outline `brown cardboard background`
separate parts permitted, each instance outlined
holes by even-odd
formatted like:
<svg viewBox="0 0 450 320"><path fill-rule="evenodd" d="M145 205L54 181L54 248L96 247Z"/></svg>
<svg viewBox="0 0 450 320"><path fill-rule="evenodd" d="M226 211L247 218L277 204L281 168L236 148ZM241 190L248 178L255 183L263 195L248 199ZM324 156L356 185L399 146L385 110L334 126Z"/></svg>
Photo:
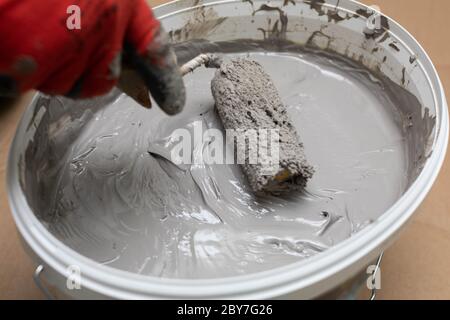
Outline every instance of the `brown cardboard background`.
<svg viewBox="0 0 450 320"><path fill-rule="evenodd" d="M386 252L382 265L382 288L378 295L379 299L450 299L450 160L448 156L441 173L431 192L412 221L395 244ZM28 94L12 108L0 111L0 299L42 299L43 295L36 287L32 280L33 266L21 247L9 208L5 184L6 162L9 146L18 120L22 111L32 96ZM415 36L432 58L447 91L447 98L450 102L450 0L363 0L367 4L377 4L383 12L396 20ZM159 0L149 0L150 4L155 5L165 1Z"/></svg>

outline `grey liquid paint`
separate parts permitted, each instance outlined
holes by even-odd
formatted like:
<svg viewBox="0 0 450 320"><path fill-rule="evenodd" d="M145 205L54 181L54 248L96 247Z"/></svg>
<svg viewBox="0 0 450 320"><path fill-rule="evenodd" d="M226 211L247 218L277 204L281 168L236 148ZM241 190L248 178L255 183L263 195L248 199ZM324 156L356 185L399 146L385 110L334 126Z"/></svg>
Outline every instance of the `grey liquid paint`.
<svg viewBox="0 0 450 320"><path fill-rule="evenodd" d="M230 276L266 270L310 257L352 236L383 214L404 192L419 171L420 159L425 159L423 144L434 126L434 119L422 115L421 106L412 95L389 81L375 77L359 65L325 54L294 50L290 52L259 52L223 55L225 60L238 55L247 56L261 63L272 79L304 144L307 160L315 169L315 174L305 190L280 197L256 197L251 191L238 165L175 165L166 159L175 143L170 139L174 129L183 128L193 131L198 120L204 127L224 129L215 111L210 86L215 70L201 68L186 77L187 105L181 114L171 118L156 108L150 111L139 107L132 99L122 95L111 95L105 107L96 102L75 109L70 101L43 98L39 103L48 107L37 128L34 142L28 147L22 165L25 169L23 185L31 206L50 231L63 242L80 253L105 265L137 273L172 278L209 278ZM202 146L193 146L195 155Z"/></svg>

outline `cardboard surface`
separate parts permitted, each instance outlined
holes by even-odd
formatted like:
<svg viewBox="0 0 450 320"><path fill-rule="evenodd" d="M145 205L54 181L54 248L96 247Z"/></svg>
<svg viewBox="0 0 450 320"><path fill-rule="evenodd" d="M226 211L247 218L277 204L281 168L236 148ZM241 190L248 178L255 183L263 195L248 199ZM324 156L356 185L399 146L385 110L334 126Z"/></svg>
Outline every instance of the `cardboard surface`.
<svg viewBox="0 0 450 320"><path fill-rule="evenodd" d="M381 268L382 287L376 298L380 299L450 299L450 277L448 273L450 269L450 157L447 157L439 178L425 201L396 243L386 251ZM6 180L5 176L8 150L20 115L31 98L31 94L27 94L12 108L0 111L0 299L40 299L45 298L31 279L35 268L22 249L9 208L5 184ZM450 27L450 19L447 14L450 10L450 0L367 0L363 3L378 5L384 13L396 20L415 36L429 54L437 68L447 93L447 100L450 100L450 40L448 34ZM164 2L155 0L149 2L153 5Z"/></svg>

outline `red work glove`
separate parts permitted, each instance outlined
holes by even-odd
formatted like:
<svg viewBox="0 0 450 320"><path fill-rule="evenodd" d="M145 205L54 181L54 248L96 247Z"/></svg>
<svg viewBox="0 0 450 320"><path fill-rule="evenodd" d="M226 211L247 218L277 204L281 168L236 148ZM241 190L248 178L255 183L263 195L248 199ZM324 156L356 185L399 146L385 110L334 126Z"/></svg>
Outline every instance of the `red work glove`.
<svg viewBox="0 0 450 320"><path fill-rule="evenodd" d="M52 95L63 95L75 98L85 98L105 94L114 86L118 84L124 66L129 70L134 70L142 82L147 86L158 105L169 114L175 114L181 110L185 101L185 92L183 82L178 70L174 53L170 46L166 35L144 0L0 0L0 96L13 97L33 88ZM70 29L67 23L73 28L77 21L68 8L73 5L78 6L81 12L80 29ZM120 81L126 87L131 84L126 81Z"/></svg>

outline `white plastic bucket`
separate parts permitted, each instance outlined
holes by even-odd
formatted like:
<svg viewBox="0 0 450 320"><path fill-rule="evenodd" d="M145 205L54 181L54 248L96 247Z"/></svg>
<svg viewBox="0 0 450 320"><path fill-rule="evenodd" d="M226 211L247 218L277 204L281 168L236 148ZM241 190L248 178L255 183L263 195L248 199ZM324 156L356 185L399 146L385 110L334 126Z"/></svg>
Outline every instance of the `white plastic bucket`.
<svg viewBox="0 0 450 320"><path fill-rule="evenodd" d="M378 41L374 44L380 48L375 51L367 47L367 17L370 12L366 6L350 0L327 0L324 5L319 1L296 1L295 5L288 1L270 1L270 5L278 10L254 13L255 9L267 1L249 1L174 1L155 9L156 16L160 17L175 42L199 38L204 38L213 41L231 40L239 38L260 39L264 35L257 29L265 27L267 15L276 20L285 14L289 19L285 38L302 44L310 43L357 59L369 68L377 68L390 79L402 85L417 97L436 119L431 141L424 141L430 153L418 176L403 196L377 220L356 235L322 253L303 261L264 272L221 279L189 280L166 279L129 273L101 265L79 254L56 239L38 220L27 202L23 181L24 168L22 161L25 150L35 133L34 126L29 124L46 113L45 108L40 108L38 94L27 109L18 127L10 152L8 170L8 183L10 204L18 228L27 248L38 266L36 277L43 277L48 285L55 288L66 296L76 298L118 298L122 299L151 298L182 298L186 299L213 298L257 299L283 297L314 298L331 290L353 277L378 256L390 245L428 193L438 174L445 156L448 140L448 118L447 105L443 88L433 64L424 50L408 32L391 19L382 20L382 28L388 21L390 38L399 50L389 50L389 41ZM385 55L389 55L390 64L380 63ZM332 38L331 42L319 34L318 30ZM198 18L199 9L210 12ZM338 11L341 18L333 16ZM188 30L185 24L191 20ZM81 289L76 285L79 278ZM411 60L416 67L411 67Z"/></svg>

